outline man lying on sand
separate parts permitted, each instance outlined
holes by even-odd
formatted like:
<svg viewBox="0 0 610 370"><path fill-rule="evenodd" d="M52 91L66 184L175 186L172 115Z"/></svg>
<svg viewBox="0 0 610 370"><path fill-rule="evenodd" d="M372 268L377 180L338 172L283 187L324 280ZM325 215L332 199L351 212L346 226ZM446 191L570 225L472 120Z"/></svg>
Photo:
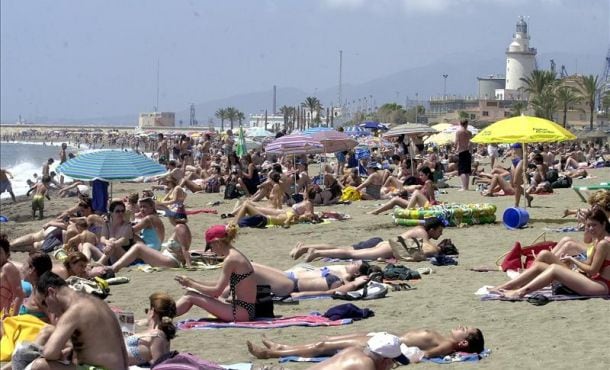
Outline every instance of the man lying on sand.
<svg viewBox="0 0 610 370"><path fill-rule="evenodd" d="M458 351L473 353L481 353L484 348L484 338L480 329L470 327L460 326L450 331L449 335L443 335L438 332L427 329L412 330L404 333L400 338L401 343L409 347L417 347L424 352L425 358L445 356ZM286 345L274 342L266 338L262 338L263 347L247 342L248 349L251 354L260 359L275 358L283 356L289 356L316 357L333 355L339 351L351 347L364 347L369 339L377 333L357 333L340 336L328 337L322 340L311 343L298 345Z"/></svg>

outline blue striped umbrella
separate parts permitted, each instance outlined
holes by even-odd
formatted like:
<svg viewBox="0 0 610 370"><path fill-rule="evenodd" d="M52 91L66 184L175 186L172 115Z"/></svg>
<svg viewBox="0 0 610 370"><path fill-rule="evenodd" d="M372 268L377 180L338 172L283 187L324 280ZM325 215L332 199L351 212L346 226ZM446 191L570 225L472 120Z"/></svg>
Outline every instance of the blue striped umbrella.
<svg viewBox="0 0 610 370"><path fill-rule="evenodd" d="M335 131L334 129L326 127L313 127L305 130L303 133L307 135L311 135L316 133L328 131Z"/></svg>
<svg viewBox="0 0 610 370"><path fill-rule="evenodd" d="M144 176L155 176L167 172L166 168L149 158L131 151L109 150L101 150L99 151L81 154L57 167L57 172L75 179L88 181L95 180L100 180L108 182L122 180L130 180Z"/></svg>
<svg viewBox="0 0 610 370"><path fill-rule="evenodd" d="M344 127L344 133L348 134L348 135L356 137L365 136L370 136L371 132L368 130L364 128L356 126L346 126L348 127Z"/></svg>

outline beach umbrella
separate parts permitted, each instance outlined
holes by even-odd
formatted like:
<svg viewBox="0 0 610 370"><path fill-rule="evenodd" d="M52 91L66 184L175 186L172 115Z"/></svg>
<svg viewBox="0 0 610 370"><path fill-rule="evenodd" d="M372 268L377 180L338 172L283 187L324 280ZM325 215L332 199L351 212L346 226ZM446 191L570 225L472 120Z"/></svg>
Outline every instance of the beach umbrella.
<svg viewBox="0 0 610 370"><path fill-rule="evenodd" d="M514 143L522 143L523 153L523 169L527 168L527 143L556 142L571 140L575 140L576 136L569 131L554 122L541 118L522 115L495 122L478 133L471 141L478 144L501 143L507 144ZM526 176L526 171L524 170L522 175ZM528 183L526 179L524 183Z"/></svg>
<svg viewBox="0 0 610 370"><path fill-rule="evenodd" d="M290 135L286 135L274 140L265 147L265 152L286 155L313 154L322 153L324 149L321 143L308 135L300 134L292 134Z"/></svg>
<svg viewBox="0 0 610 370"><path fill-rule="evenodd" d="M371 135L371 132L361 127L357 126L346 126L348 127L344 127L344 133L350 136L356 137L369 136Z"/></svg>
<svg viewBox="0 0 610 370"><path fill-rule="evenodd" d="M321 143L324 149L324 153L333 153L350 150L355 147L358 143L357 141L346 134L329 128L315 128L319 130L309 129L304 132Z"/></svg>
<svg viewBox="0 0 610 370"><path fill-rule="evenodd" d="M159 175L168 172L166 168L150 158L132 151L110 150L99 150L92 152L81 154L69 160L57 167L56 171L66 176L80 180L91 181L96 179L109 182L124 180L132 180L138 177Z"/></svg>
<svg viewBox="0 0 610 370"><path fill-rule="evenodd" d="M394 148L394 144L391 142L382 138L378 137L365 137L367 138L362 138L358 140L359 146L366 146L370 148L390 149Z"/></svg>
<svg viewBox="0 0 610 370"><path fill-rule="evenodd" d="M403 135L410 136L424 136L434 134L439 132L437 130L426 125L417 123L407 123L405 124L398 125L390 129L390 130L383 134L383 137L395 137Z"/></svg>
<svg viewBox="0 0 610 370"><path fill-rule="evenodd" d="M240 124L238 132L238 138L236 148L236 153L238 157L240 157L244 156L247 152L245 137L244 131L242 126Z"/></svg>
<svg viewBox="0 0 610 370"><path fill-rule="evenodd" d="M359 125L361 127L366 129L370 129L387 130L388 128L387 126L379 122L373 121L367 121Z"/></svg>
<svg viewBox="0 0 610 370"><path fill-rule="evenodd" d="M426 144L444 145L456 142L455 141L455 134L459 126L458 125L446 124L448 126L443 129L438 133L430 136L424 140L425 145ZM480 131L478 129L470 125L467 130L470 131L474 136ZM435 126L445 125L443 124L440 124Z"/></svg>

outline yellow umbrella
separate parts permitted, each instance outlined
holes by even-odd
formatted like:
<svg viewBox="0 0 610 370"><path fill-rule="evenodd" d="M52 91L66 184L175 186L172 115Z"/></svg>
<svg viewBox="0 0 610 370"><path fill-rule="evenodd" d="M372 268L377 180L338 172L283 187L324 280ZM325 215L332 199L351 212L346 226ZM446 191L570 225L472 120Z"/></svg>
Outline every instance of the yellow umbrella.
<svg viewBox="0 0 610 370"><path fill-rule="evenodd" d="M556 142L570 140L575 140L576 136L556 123L548 120L536 117L522 115L498 121L489 126L477 134L471 141L475 143L527 143L550 142Z"/></svg>
<svg viewBox="0 0 610 370"><path fill-rule="evenodd" d="M455 142L455 133L440 132L436 134L434 134L425 139L423 143L427 144L444 145Z"/></svg>
<svg viewBox="0 0 610 370"><path fill-rule="evenodd" d="M526 143L550 142L557 142L571 140L575 140L576 136L556 123L548 120L536 117L522 115L498 121L492 124L477 134L471 141L475 143L523 143L523 172L524 178L526 177L527 159L527 148ZM528 181L524 179L524 184Z"/></svg>

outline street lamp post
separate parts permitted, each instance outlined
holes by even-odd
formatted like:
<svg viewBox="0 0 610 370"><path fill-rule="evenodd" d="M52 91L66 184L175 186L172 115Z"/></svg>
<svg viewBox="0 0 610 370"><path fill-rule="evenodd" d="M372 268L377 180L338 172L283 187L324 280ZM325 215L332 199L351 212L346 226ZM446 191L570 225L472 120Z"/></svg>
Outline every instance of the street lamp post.
<svg viewBox="0 0 610 370"><path fill-rule="evenodd" d="M446 83L448 75L449 74L443 74L442 76L444 79L444 83L443 96L443 100L447 99L446 98Z"/></svg>
<svg viewBox="0 0 610 370"><path fill-rule="evenodd" d="M415 96L415 123L418 123L418 94L416 91Z"/></svg>

